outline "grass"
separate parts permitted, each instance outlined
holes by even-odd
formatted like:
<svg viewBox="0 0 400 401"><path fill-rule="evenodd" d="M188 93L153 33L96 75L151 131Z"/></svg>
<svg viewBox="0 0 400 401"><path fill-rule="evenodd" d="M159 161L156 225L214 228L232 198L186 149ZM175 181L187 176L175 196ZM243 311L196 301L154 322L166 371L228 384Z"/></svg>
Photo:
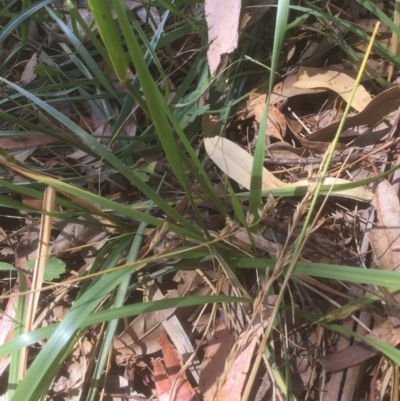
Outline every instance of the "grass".
<svg viewBox="0 0 400 401"><path fill-rule="evenodd" d="M259 35L265 25L263 18L242 36L240 46L227 67L215 76L209 76L206 55L207 41L205 20L192 17L188 3L156 0L154 4L160 14L160 23L153 32L150 21L141 22L122 0L103 2L88 0L96 24L86 24L72 0L63 9L56 9L51 0L25 1L21 10L15 2L0 2L2 65L0 69L1 137L9 137L16 141L23 136L51 137L85 156L74 160L52 155L58 163L46 164L33 157L21 162L5 149L1 149L0 205L39 218L45 214L55 221L76 222L88 214L95 216L96 225L107 231L107 239L84 274L28 290L27 276L17 262L3 265L4 280L11 276L20 294L16 311L13 339L0 346L0 357L11 356L7 387L9 400L41 400L51 393L52 384L92 325L101 325L104 333L95 348L97 364L84 377L84 393L87 400L96 400L115 336L120 332L119 320L151 311L200 305L240 303L249 324L258 316L264 297L278 294L270 323L265 331L251 377L255 377L262 361L274 367L276 384L283 397L292 397L286 322L287 308L305 324L357 338L362 338L396 364L400 364L399 351L382 342L364 337L335 323L397 290L398 273L329 264L298 261L309 235L315 228L321 194L369 184L395 171L397 167L353 184L324 186L321 179L315 188L282 188L269 191L282 206L288 199L291 224L287 242L274 260L266 256L255 245L253 236L262 228L265 216L260 213L266 201L261 185L268 116L268 106L258 129L250 191L245 192L222 177L218 179L204 152L200 134L203 114L210 112L219 116L219 133L234 120L234 108L255 86L254 77L262 77L271 91L277 79L294 66L284 64L281 54L288 35L315 35L316 30L342 47L340 52L363 70L360 57L346 40L336 37L329 28L340 26L372 45L376 56L400 67L399 57L347 19L337 16L326 3L302 1L295 5L282 0L269 13L277 16L274 31L269 31L267 56L259 58ZM206 273L215 270L213 295L193 295L159 301L145 301L138 296L152 280L168 280L174 271L198 269ZM388 291L372 291L339 307L320 314L311 308L313 296L301 285L301 276L359 285L375 285ZM59 287L72 295L75 301L61 322L25 331L26 307L35 291L54 300ZM29 21L38 24L42 33L54 23L63 39L49 46L29 41ZM49 212L30 206L26 199L43 200L48 185L56 190L55 211ZM37 79L25 84L19 82L22 71L33 52L38 56ZM366 0L359 4L396 32L400 31L387 14ZM158 253L153 251L169 232L184 245ZM237 231L248 232L252 246L240 248L232 239ZM250 271L253 280L259 278L258 296L251 297L245 274ZM216 231L205 218L205 214L228 222ZM322 179L329 171L334 145L317 178ZM272 347L274 328L278 331L283 357ZM104 122L100 130L91 127L90 116L96 115ZM391 86L367 67L375 85ZM221 295L221 285L226 278L232 287L231 295ZM4 283L2 299L5 304L11 295L11 286ZM294 244L288 241L298 226L303 228ZM242 399L249 398L254 385L250 379ZM128 125L135 125L136 135L129 136ZM35 351L30 346L45 340ZM165 166L154 170L153 162ZM29 356L26 373L25 349ZM78 26L86 34L82 38L78 32ZM297 302L310 307L306 312ZM290 301L294 290L297 301ZM71 24L64 22L69 15Z"/></svg>

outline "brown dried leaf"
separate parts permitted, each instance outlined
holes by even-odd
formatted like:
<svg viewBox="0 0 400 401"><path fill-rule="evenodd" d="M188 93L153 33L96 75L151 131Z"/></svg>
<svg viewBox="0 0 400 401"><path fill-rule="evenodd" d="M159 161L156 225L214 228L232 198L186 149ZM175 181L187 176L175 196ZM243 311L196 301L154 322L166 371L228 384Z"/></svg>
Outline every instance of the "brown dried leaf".
<svg viewBox="0 0 400 401"><path fill-rule="evenodd" d="M30 133L29 136L23 137L4 137L0 138L0 147L6 150L11 153L15 152L19 150L24 150L30 147L34 151L37 147L41 145L45 145L58 142L58 139L46 136L35 136Z"/></svg>
<svg viewBox="0 0 400 401"><path fill-rule="evenodd" d="M95 237L98 241L101 238L96 237L100 234L104 234L103 238L108 234L101 228L92 226L86 223L86 221L94 223L98 223L98 220L90 215L85 216L79 217L79 220L82 220L82 224L77 223L75 222L67 224L62 230L55 240L52 246L51 251L52 254L59 254L68 250L90 243L91 239Z"/></svg>
<svg viewBox="0 0 400 401"><path fill-rule="evenodd" d="M340 95L345 101L349 101L351 93L355 84L355 80L353 78L346 74L332 70L307 67L301 67L297 76L297 81L293 84L297 88L305 89L316 88L326 88L334 91ZM360 85L359 85L356 91L355 96L351 104L353 108L360 112L367 106L372 99L368 92Z"/></svg>
<svg viewBox="0 0 400 401"><path fill-rule="evenodd" d="M357 345L353 345L348 347L343 350L333 353L323 357L319 358L318 361L324 368L326 372L334 372L348 368L359 364L378 354L378 353L372 346L361 344Z"/></svg>
<svg viewBox="0 0 400 401"><path fill-rule="evenodd" d="M166 336L163 333L158 339L162 349L164 362L166 367L165 371L158 361L153 367L157 369L157 373L161 373L161 375L157 375L155 373L155 381L158 394L160 399L164 399L167 395L169 399L172 388L175 387L175 396L173 399L177 401L198 401L198 397L193 388L188 381L185 374L178 375L181 369L181 364L176 350L168 340ZM167 374L168 380L165 377Z"/></svg>
<svg viewBox="0 0 400 401"><path fill-rule="evenodd" d="M204 401L224 401L228 400L233 401L240 401L242 392L246 381L253 355L256 349L260 337L266 324L257 323L243 332L232 348L229 356L221 358L220 354L215 347L213 357L208 363L217 364L216 376L213 381L211 390L209 382L207 388L207 399L204 395ZM222 374L217 375L221 368L219 358L225 362Z"/></svg>
<svg viewBox="0 0 400 401"><path fill-rule="evenodd" d="M308 157L311 153L309 151L303 148L295 148L286 142L277 142L268 146L267 150L270 155L275 158L285 158L289 159L291 158Z"/></svg>
<svg viewBox="0 0 400 401"><path fill-rule="evenodd" d="M353 116L347 117L347 118L344 124L343 131L349 128L364 125L368 125L376 123L389 114L400 107L400 87L398 86L389 89L376 96L366 107L363 111ZM340 124L340 120L332 124L313 133L307 137L307 141L330 142L334 137Z"/></svg>
<svg viewBox="0 0 400 401"><path fill-rule="evenodd" d="M218 385L218 379L223 375L225 364L234 343L234 337L223 322L219 322L209 343L205 351L205 355L202 363L199 387L203 396L204 401L212 401Z"/></svg>
<svg viewBox="0 0 400 401"><path fill-rule="evenodd" d="M160 401L169 401L169 397L171 386L170 380L169 379L164 365L160 358L153 359L153 370L154 378L156 389L157 394Z"/></svg>
<svg viewBox="0 0 400 401"><path fill-rule="evenodd" d="M284 116L275 106L271 105L268 112L268 122L266 130L266 135L276 138L282 141L286 134L286 120ZM260 124L262 119L265 106L265 103L260 102L260 97L257 95L251 94L244 109L241 113L245 113L246 117L254 116L256 121Z"/></svg>
<svg viewBox="0 0 400 401"><path fill-rule="evenodd" d="M313 94L317 93L326 92L327 90L323 88L305 89L293 87L297 79L297 76L293 74L288 76L281 82L280 82L274 86L271 96L270 104L274 105L291 97L307 94ZM252 93L249 97L253 98L253 102L258 102L265 106L266 98L268 91L267 87L263 87L260 91Z"/></svg>
<svg viewBox="0 0 400 401"><path fill-rule="evenodd" d="M399 199L392 186L387 180L383 180L378 185L375 191L375 195L373 203L377 212L377 224L373 227L369 236L369 240L378 262L380 270L391 270L398 271L400 268L400 253L392 250L392 247L395 243L400 241L400 206Z"/></svg>
<svg viewBox="0 0 400 401"><path fill-rule="evenodd" d="M169 309L143 314L134 319L130 325L114 340L114 348L119 352L128 355L136 354L137 355L148 355L160 350L160 346L157 340L158 336L166 332L162 324L162 322L175 313L176 308ZM173 298L178 296L177 290L175 290L168 293L168 295L164 298Z"/></svg>
<svg viewBox="0 0 400 401"><path fill-rule="evenodd" d="M378 352L370 345L362 343L357 343L345 349L324 357L319 358L319 361L324 367L327 372L338 371L361 363L378 354ZM373 339L378 340L394 347L400 343L400 327L394 327L389 320L387 320L373 329L366 337Z"/></svg>

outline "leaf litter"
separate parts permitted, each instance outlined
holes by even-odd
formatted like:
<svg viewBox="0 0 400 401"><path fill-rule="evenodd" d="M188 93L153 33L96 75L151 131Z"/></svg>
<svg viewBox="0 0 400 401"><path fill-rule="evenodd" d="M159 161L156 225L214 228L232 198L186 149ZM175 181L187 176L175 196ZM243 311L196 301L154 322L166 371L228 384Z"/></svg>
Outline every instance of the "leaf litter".
<svg viewBox="0 0 400 401"><path fill-rule="evenodd" d="M59 97L55 107L128 165L132 174L155 189L192 225L192 231L204 233L209 251L196 239L170 230L173 225L183 230L181 223L152 204L126 178L82 141L74 138L71 130L11 91L2 100L2 109L12 117L0 123L2 156L13 163L23 163L40 175L45 172L136 211L146 211L164 223L158 228L148 225L142 233L145 239L139 254L147 262L134 275L125 302L130 304L223 294L227 296L249 294L258 302L265 281L273 283L270 294L261 299L264 306L177 307L145 313L124 319L112 341L111 370L105 368L100 388L111 399L156 397L161 400L271 399L274 394L284 398L286 391L298 399L337 399L341 387L347 389L342 399L374 398L380 385L382 397L392 392L384 365L376 359L390 357L359 339L350 341L341 327L394 347L398 344L398 288L378 288L346 282L346 276L336 280L295 275L284 299L279 322L269 319L281 281L278 273L266 274L262 258L288 259L300 235L306 202L338 128L355 81L353 65L346 62L351 49L365 50L366 41L350 42L347 28L335 26L331 37L315 34L323 28L318 18L294 13L270 99L261 190L277 194L272 208L261 208L257 231L252 233L255 218L248 213L248 198L252 185L253 156L268 94L265 83L269 78L264 46L256 41L254 51L242 53L241 45L255 32L267 41L271 39L277 1L258 0L245 7L238 1L206 1L204 5L177 8L190 19L193 30L169 40L173 24L159 29L164 11L155 0L151 6L129 1L126 5L137 15L144 33L150 38L162 32L169 48L156 48L157 62L149 66L154 77L165 68L169 76L160 74L158 83L176 116L185 108L181 125L187 131L196 154L207 153L207 183L188 159L184 164L186 175L193 174L190 198L171 173L161 180L166 170L161 149L146 112L136 105L120 122L119 115L133 94L118 80L101 53L87 70L66 50L73 42L58 25L32 21L39 34L31 30L31 49L20 53L22 62L14 65L7 57L2 76L34 91L41 87L39 94L46 102ZM400 87L385 82L388 62L377 49L368 64L374 75L364 74L362 84L357 89L325 185L333 190L317 201L320 208L300 256L303 262L325 264L324 270L341 265L380 270L397 272L400 242L398 230L399 198L392 177L350 189L352 182L370 177L399 161L397 122L393 115L400 107ZM94 206L89 211L82 208L86 200L60 192L52 228L52 251L57 271L49 270L46 279L62 283L100 271L105 257L117 249L113 239L138 231L138 220L125 218L121 211ZM36 257L40 233L36 226L41 212L42 195L19 170L3 169L1 180L15 186L3 188L2 254L6 263L14 263L29 280L31 274L27 268ZM85 399L104 329L96 325L86 329L54 380L48 399ZM84 282L40 299L37 325L44 327L64 318L76 300L77 289L85 286ZM194 27L205 18L208 29L207 66L213 78L204 86L200 78L197 90L186 78L202 48L200 29ZM3 275L2 294L10 294L0 323L1 343L9 342L14 334L15 294L19 289L18 279L9 284ZM368 32L375 23L374 15L354 1L331 3L336 11L345 11L343 20ZM336 309L365 298L361 314L337 318L334 325L318 325ZM79 87L80 101L74 102L69 86L45 89L56 76L63 83L64 75L89 80ZM117 96L101 98L102 91L90 81L92 73L99 79L100 70ZM68 30L76 32L83 46L91 46L90 35L70 18L66 18ZM235 99L235 77L244 73L234 68L242 62L251 73ZM207 191L210 186L224 199L225 215ZM90 8L78 8L79 15L90 24L92 19ZM121 265L131 263L128 249L120 254ZM271 323L274 334L264 343L264 334ZM368 295L378 292L381 300L368 301ZM349 369L356 367L362 380L353 377ZM2 372L6 371L10 359L2 358ZM378 43L384 44L385 30L381 29ZM33 45L41 34L45 46ZM135 82L136 72L133 67L128 78ZM182 97L181 87L194 89ZM107 216L89 214L101 209ZM254 364L263 351L263 363ZM98 35L94 24L88 31ZM19 210L13 217L10 207Z"/></svg>

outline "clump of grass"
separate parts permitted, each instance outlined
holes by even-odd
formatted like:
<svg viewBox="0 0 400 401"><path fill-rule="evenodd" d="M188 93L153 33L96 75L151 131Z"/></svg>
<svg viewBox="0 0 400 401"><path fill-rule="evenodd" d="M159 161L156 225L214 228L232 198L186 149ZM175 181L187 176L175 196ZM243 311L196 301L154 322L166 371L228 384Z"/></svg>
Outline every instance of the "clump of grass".
<svg viewBox="0 0 400 401"><path fill-rule="evenodd" d="M4 122L1 134L15 138L26 133L55 138L75 151L85 154L80 163L69 162L48 168L32 159L22 163L4 150L0 150L2 171L0 201L2 205L39 216L45 214L71 223L89 212L114 234L104 244L88 271L80 277L37 289L44 293L59 287L75 292L75 303L61 322L24 333L25 301L29 293L25 272L7 267L18 277L20 296L17 311L14 339L0 347L0 356L11 356L8 392L9 399L33 401L46 397L60 369L89 325L104 324L105 335L96 347L97 364L85 378L87 400L95 400L117 328L118 319L151 311L177 307L226 302L254 303L239 273L246 268L257 271L261 278L260 293L255 299L254 314L248 318L248 323L258 315L260 306L267 294L280 293L269 325L264 334L256 368L263 357L277 369L275 379L282 393L291 396L288 348L284 348L286 369L279 369L270 341L274 321L278 320L283 345L285 342L285 296L292 278L295 287L300 285L296 275L356 283L383 285L390 293L399 289L391 282L397 273L298 262L304 244L315 225L311 223L315 213L319 194L330 192L320 183L301 194L295 191L273 190L275 196L302 196L292 217L288 240L275 260L259 256L253 240L251 253L224 240L239 230L245 230L250 236L258 230L264 216L259 213L265 200L261 185L268 103L259 129L255 151L250 192L245 194L229 183L225 184L223 197L216 189L215 180L211 179L199 136L202 114L209 111L219 112L221 125L228 125L233 107L246 94L242 91L255 72L245 56L256 58L251 35L256 35L264 22L259 22L249 34L244 35L236 60L215 79L207 74L205 21L191 18L183 1L177 6L162 0L154 1L162 20L154 32L145 24L139 23L134 13L121 1L102 2L91 0L89 4L96 24L95 30L82 19L73 1L67 1L68 8L58 9L45 0L32 5L26 0L21 11L14 10L12 4L2 6L4 28L0 34L0 43L8 53L1 69L2 96L0 115ZM353 49L330 30L331 26L341 26L372 44L378 54L398 68L400 64L398 56L374 41L354 24L335 16L320 4L302 2L303 6L291 6L287 0L280 0L277 5L271 55L266 62L270 93L277 74L281 72L280 55L288 29L315 32L315 26L307 20L321 21L321 32L337 43L354 63L362 61ZM167 275L180 268L208 268L211 259L222 277L228 277L236 296L190 296L167 300L125 304L127 299L150 280ZM371 294L322 316L301 310L292 304L292 313L307 321L336 332L357 337L354 333L332 324L332 320L355 311L377 300L380 294ZM28 42L29 20L43 29L54 23L64 40L50 47ZM36 80L24 85L16 82L24 52L37 53L39 67ZM17 198L23 195L42 201L46 185L56 189L56 212L46 212L26 205ZM227 221L235 213L238 222L216 235L202 217L207 209ZM167 250L161 255L153 254L154 248L168 232L182 239L184 247ZM100 135L82 122L91 112L99 115L104 122L103 132L109 129L108 135ZM149 180L138 173L137 165L149 165L153 160L167 165ZM30 362L26 373L22 349L45 339L45 344ZM184 42L194 36L190 55L182 66L173 59L179 55L178 43ZM396 363L400 363L399 351L375 340L366 340ZM359 1L363 6L398 33L400 29L369 1ZM114 194L132 190L134 194L125 204L111 199ZM294 230L301 223L303 231L293 247L288 243ZM317 178L326 176L334 149L334 144ZM151 272L148 265L161 259L166 260L167 266ZM136 124L136 137L127 136L126 126ZM84 174L90 164L98 168L93 174ZM10 173L24 178L17 183L9 179ZM199 107L198 99L204 96L208 104ZM365 185L373 181L376 177L353 185ZM115 88L116 81L124 86L123 92ZM244 393L249 397L252 380ZM71 18L70 26L63 20L67 15ZM97 187L90 186L88 179L95 180ZM173 88L171 76L180 84ZM78 26L83 29L85 36L78 34ZM117 80L112 81L110 73L114 72Z"/></svg>

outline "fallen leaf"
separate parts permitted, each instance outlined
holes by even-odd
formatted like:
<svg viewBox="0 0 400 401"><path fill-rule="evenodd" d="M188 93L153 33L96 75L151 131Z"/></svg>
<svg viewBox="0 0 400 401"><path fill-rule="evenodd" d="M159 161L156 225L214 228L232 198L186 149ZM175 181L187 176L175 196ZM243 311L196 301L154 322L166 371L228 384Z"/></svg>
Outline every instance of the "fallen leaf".
<svg viewBox="0 0 400 401"><path fill-rule="evenodd" d="M302 157L310 157L310 152L303 148L295 148L287 142L276 142L267 147L268 154L269 154L274 158L283 158L290 159Z"/></svg>
<svg viewBox="0 0 400 401"><path fill-rule="evenodd" d="M400 271L400 253L393 250L392 248L400 239L400 205L398 196L392 186L387 180L383 180L378 185L376 189L373 204L376 210L377 222L373 227L369 235L369 241L373 250L380 269L385 270ZM389 320L393 326L398 326L400 323L397 306L393 304L400 301L400 294L393 295L393 302L389 302L385 304L385 309Z"/></svg>
<svg viewBox="0 0 400 401"><path fill-rule="evenodd" d="M241 10L241 0L221 0L217 1L213 0L205 0L205 12L208 29L208 37L209 47L207 53L207 57L211 75L213 75L216 71L221 59L221 55L225 54L229 54L236 49L238 42L239 19Z"/></svg>
<svg viewBox="0 0 400 401"><path fill-rule="evenodd" d="M175 313L176 308L172 308L170 309L143 314L134 319L130 324L114 341L114 347L117 351L126 355L148 355L160 350L160 345L157 340L160 334L166 333L162 323ZM164 298L173 298L178 296L177 290L175 290L168 293Z"/></svg>
<svg viewBox="0 0 400 401"><path fill-rule="evenodd" d="M205 354L202 363L199 387L203 396L204 401L212 401L218 385L218 380L223 374L226 361L229 355L235 340L233 334L227 328L224 322L220 320L215 328L214 333L205 350Z"/></svg>
<svg viewBox="0 0 400 401"><path fill-rule="evenodd" d="M268 123L266 129L266 135L276 138L282 141L286 134L286 120L284 116L275 106L271 105L268 112ZM247 118L253 116L257 122L257 123L261 124L262 119L265 106L265 102L264 104L258 101L257 98L250 96L248 100L245 108L243 111L246 115Z"/></svg>
<svg viewBox="0 0 400 401"><path fill-rule="evenodd" d="M160 358L155 358L152 363L153 367L153 372L156 389L159 401L169 401L169 396L170 392L171 384L169 379L164 365Z"/></svg>
<svg viewBox="0 0 400 401"><path fill-rule="evenodd" d="M205 148L208 155L221 170L231 178L247 189L250 189L251 174L253 161L253 156L233 142L225 138L219 137L214 137L210 138L204 138ZM271 173L263 167L262 188L267 189L281 187L285 185L283 182L278 179Z"/></svg>
<svg viewBox="0 0 400 401"><path fill-rule="evenodd" d="M385 270L392 270L396 271L400 269L400 253L394 252L392 248L396 243L400 241L400 206L399 199L392 186L387 180L383 180L378 185L375 191L375 197L373 203L376 209L377 215L377 224L374 225L369 236L369 240L376 257L380 269Z"/></svg>
<svg viewBox="0 0 400 401"><path fill-rule="evenodd" d="M305 89L316 88L326 88L332 90L337 93L347 102L350 100L350 96L355 85L355 80L348 75L334 70L314 68L310 67L300 67L297 77L297 81L293 84L297 88ZM372 99L368 92L360 84L356 90L354 98L351 105L353 108L360 112L367 106Z"/></svg>
<svg viewBox="0 0 400 401"><path fill-rule="evenodd" d="M348 368L359 364L378 354L378 352L373 347L366 344L354 344L344 349L325 356L318 359L318 361L324 368L326 372L334 372Z"/></svg>
<svg viewBox="0 0 400 401"><path fill-rule="evenodd" d="M143 7L143 5L135 10L138 16L144 23L148 23L151 28L155 33L157 31L157 27L160 25L161 19L157 8L156 7L152 7L148 10L147 7ZM148 12L149 10L150 11L151 17L150 17Z"/></svg>
<svg viewBox="0 0 400 401"><path fill-rule="evenodd" d="M357 187L348 190L338 191L332 192L331 196L341 196L359 201L368 202L372 201L374 196L372 192L363 187ZM332 185L346 184L350 183L350 181L338 178L332 177L326 177L323 182L323 185ZM292 184L287 184L288 188L290 186L310 186L310 180L302 180Z"/></svg>
<svg viewBox="0 0 400 401"><path fill-rule="evenodd" d="M207 138L204 141L207 154L222 171L245 188L250 190L251 175L253 160L253 156L233 142L225 138L219 137ZM286 187L308 187L311 180L304 180L294 183L286 184L277 178L265 168L263 168L262 185L263 190ZM359 187L343 191L335 191L331 195L346 197L360 201L364 201L368 202L372 200L373 194L363 187ZM350 183L350 181L332 177L325 177L323 185L329 185Z"/></svg>
<svg viewBox="0 0 400 401"><path fill-rule="evenodd" d="M36 79L37 75L35 72L35 68L37 63L37 53L35 52L27 63L21 75L20 81L24 84L27 84L31 82L35 79Z"/></svg>
<svg viewBox="0 0 400 401"><path fill-rule="evenodd" d="M296 88L294 85L298 77L294 74L288 76L282 81L276 84L273 89L271 96L270 104L274 105L287 99L296 96L307 94L312 94L324 92L328 90L324 88L313 88L309 89L301 88ZM252 93L249 97L252 102L258 102L265 106L266 102L266 98L268 91L266 86L257 92Z"/></svg>
<svg viewBox="0 0 400 401"><path fill-rule="evenodd" d="M332 142L328 142L314 141L308 140L309 136L305 138L292 131L292 132L297 139L301 144L303 146L307 149L316 152L320 154L324 154L330 146ZM347 147L346 145L341 143L337 143L335 150L338 151L344 151Z"/></svg>
<svg viewBox="0 0 400 401"><path fill-rule="evenodd" d="M181 369L181 364L176 350L168 340L166 336L163 333L158 339L162 349L165 368L160 360L156 359L153 363L155 382L158 395L160 400L169 399L173 392L175 394L174 401L198 401L197 395L193 388L188 381L185 374L178 375Z"/></svg>
<svg viewBox="0 0 400 401"><path fill-rule="evenodd" d="M363 111L353 116L347 117L343 127L343 131L349 128L364 125L375 124L392 112L400 107L400 87L397 86L384 91L373 99L371 101ZM326 127L314 132L307 137L308 142L309 141L330 142L334 137L341 121L338 121Z"/></svg>
<svg viewBox="0 0 400 401"><path fill-rule="evenodd" d="M357 341L357 343L348 347L343 350L334 353L320 358L318 360L324 367L327 372L331 372L341 370L361 363L380 353L376 349L368 344L362 343ZM387 320L374 328L366 337L377 340L394 347L400 343L400 330L398 327L394 327L389 320Z"/></svg>
<svg viewBox="0 0 400 401"><path fill-rule="evenodd" d="M211 344L211 350L206 352L207 358L203 364L202 374L200 382L200 387L203 391L204 401L240 401L242 392L246 381L253 355L256 349L260 337L267 322L262 323L256 323L244 331L231 347L227 348L227 344L232 344L232 338L224 326L220 326L220 331ZM207 372L205 377L203 379L203 370ZM210 374L214 372L214 377Z"/></svg>
<svg viewBox="0 0 400 401"><path fill-rule="evenodd" d="M252 358L257 346L259 339L259 337L262 333L262 325L253 327L248 337L246 335L239 338L238 347L241 351L233 363L225 382L219 390L214 399L216 401L224 401L228 400L235 401L241 401L241 393L246 382L247 376L249 372Z"/></svg>
<svg viewBox="0 0 400 401"><path fill-rule="evenodd" d="M57 255L69 250L88 244L96 236L96 240L101 240L97 236L103 234L103 238L108 234L102 229L104 228L93 226L99 223L98 220L90 215L88 215L79 217L79 220L83 220L81 224L75 222L69 223L63 228L55 240L51 249L51 253ZM94 225L90 225L91 222Z"/></svg>

